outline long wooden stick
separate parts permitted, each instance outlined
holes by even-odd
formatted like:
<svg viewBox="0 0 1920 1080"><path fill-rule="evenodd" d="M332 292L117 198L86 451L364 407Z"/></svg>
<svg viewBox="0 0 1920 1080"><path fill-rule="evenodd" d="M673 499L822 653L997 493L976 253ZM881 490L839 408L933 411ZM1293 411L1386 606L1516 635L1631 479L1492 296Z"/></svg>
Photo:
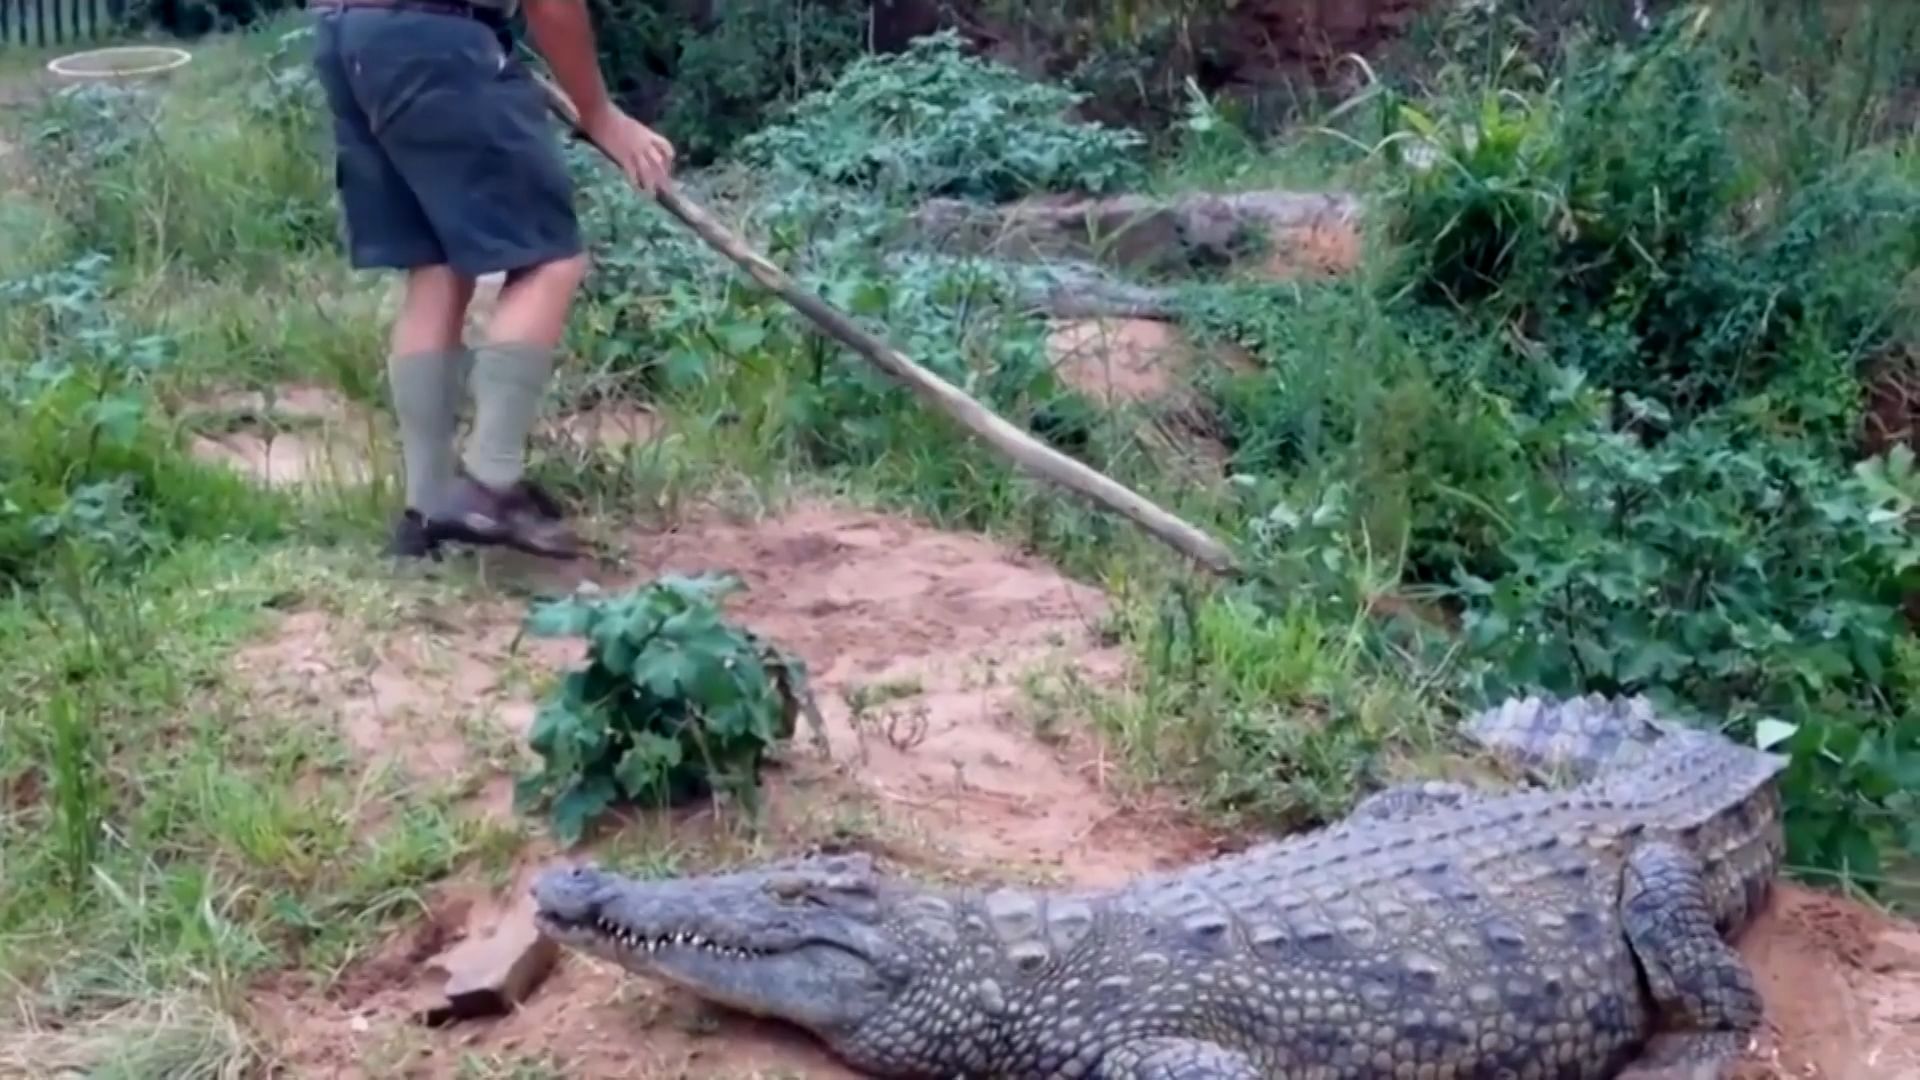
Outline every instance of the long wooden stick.
<svg viewBox="0 0 1920 1080"><path fill-rule="evenodd" d="M669 186L655 192L659 204L711 246L830 335L906 385L925 402L1028 471L1127 518L1158 539L1220 575L1236 573L1239 565L1226 545L1102 473L1035 440L957 388L868 332L825 300L803 289L778 267L746 245L739 237ZM561 89L536 74L553 111L583 140L591 142L579 125L577 110Z"/></svg>

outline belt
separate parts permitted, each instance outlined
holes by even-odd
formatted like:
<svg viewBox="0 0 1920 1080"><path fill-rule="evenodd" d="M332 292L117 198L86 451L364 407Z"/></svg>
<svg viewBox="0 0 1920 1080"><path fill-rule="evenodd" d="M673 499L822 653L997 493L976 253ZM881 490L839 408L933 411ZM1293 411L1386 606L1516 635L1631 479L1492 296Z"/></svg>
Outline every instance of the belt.
<svg viewBox="0 0 1920 1080"><path fill-rule="evenodd" d="M379 9L449 15L485 22L497 22L505 20L505 12L491 6L485 6L454 0L309 0L309 10L322 10Z"/></svg>

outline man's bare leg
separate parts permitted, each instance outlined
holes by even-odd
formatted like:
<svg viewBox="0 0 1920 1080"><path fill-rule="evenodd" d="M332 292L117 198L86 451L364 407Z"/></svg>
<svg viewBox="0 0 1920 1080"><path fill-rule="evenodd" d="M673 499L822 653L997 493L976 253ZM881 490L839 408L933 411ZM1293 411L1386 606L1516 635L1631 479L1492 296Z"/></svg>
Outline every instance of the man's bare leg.
<svg viewBox="0 0 1920 1080"><path fill-rule="evenodd" d="M415 268L406 273L401 306L390 333L390 349L393 355L400 356L458 348L463 345L462 332L466 313L475 291L475 280L461 276L448 265Z"/></svg>
<svg viewBox="0 0 1920 1080"><path fill-rule="evenodd" d="M465 314L474 293L474 281L443 265L411 269L405 276L400 310L390 332L387 368L390 391L400 430L405 477L407 513L396 527L391 549L394 554L417 556L431 553L422 531L422 518L446 496L455 474L455 433L460 402L471 363L462 339Z"/></svg>
<svg viewBox="0 0 1920 1080"><path fill-rule="evenodd" d="M489 340L527 343L551 350L557 347L563 336L573 300L588 271L588 257L582 254L509 274L500 291L487 332Z"/></svg>

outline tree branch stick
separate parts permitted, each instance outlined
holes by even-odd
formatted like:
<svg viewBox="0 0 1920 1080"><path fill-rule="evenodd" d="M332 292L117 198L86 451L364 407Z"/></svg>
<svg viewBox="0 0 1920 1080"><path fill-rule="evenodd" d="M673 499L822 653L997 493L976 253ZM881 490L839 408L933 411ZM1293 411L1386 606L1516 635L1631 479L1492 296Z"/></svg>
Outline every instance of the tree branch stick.
<svg viewBox="0 0 1920 1080"><path fill-rule="evenodd" d="M655 193L660 205L705 241L831 336L907 386L928 405L1028 471L1128 519L1159 540L1218 574L1238 572L1236 559L1224 544L1102 473L1037 441L957 388L874 336L825 300L803 289L778 267L746 245L739 237L668 186ZM584 141L572 103L550 82L536 74L553 111Z"/></svg>

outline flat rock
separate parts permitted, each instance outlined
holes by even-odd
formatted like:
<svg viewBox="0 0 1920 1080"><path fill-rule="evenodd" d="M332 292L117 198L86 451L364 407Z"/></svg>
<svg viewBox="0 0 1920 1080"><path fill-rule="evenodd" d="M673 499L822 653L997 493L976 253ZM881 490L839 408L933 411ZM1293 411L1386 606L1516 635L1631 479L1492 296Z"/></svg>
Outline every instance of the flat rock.
<svg viewBox="0 0 1920 1080"><path fill-rule="evenodd" d="M522 903L503 916L491 934L468 937L433 963L447 972L443 1002L428 1009L421 1020L434 1028L462 1019L505 1015L518 1007L549 974L558 956L558 945L541 935L534 923L531 904Z"/></svg>

